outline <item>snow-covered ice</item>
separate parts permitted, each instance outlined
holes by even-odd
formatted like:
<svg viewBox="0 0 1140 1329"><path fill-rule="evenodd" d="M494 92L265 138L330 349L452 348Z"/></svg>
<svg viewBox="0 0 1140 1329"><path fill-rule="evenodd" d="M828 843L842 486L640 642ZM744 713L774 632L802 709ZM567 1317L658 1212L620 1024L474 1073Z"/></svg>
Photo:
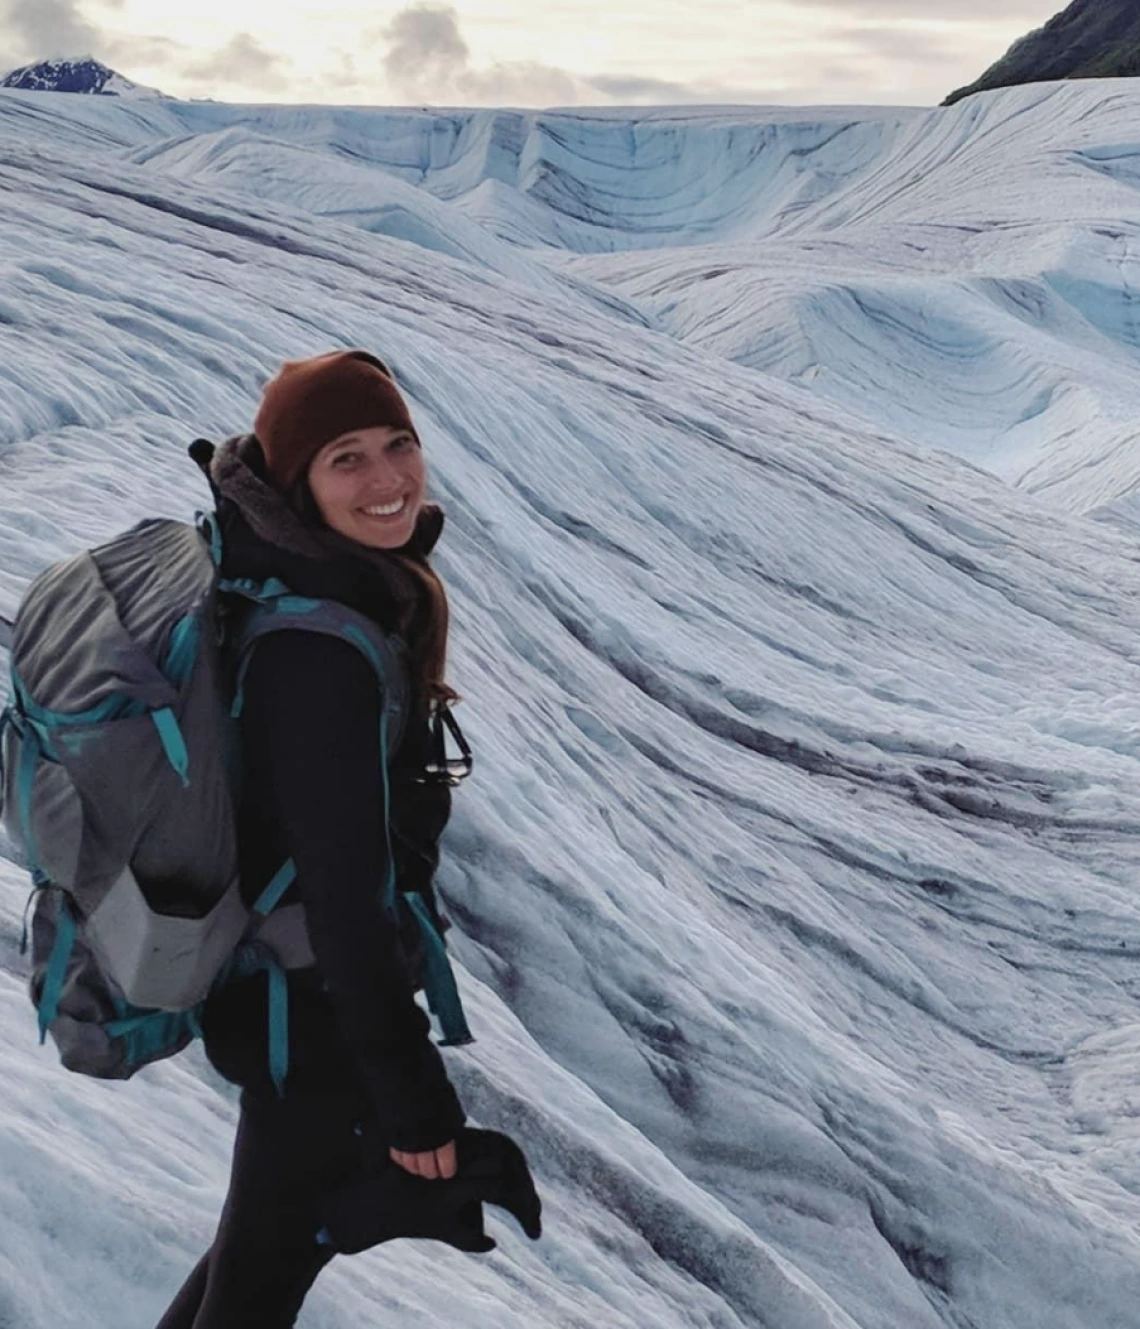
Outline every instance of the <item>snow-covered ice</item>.
<svg viewBox="0 0 1140 1329"><path fill-rule="evenodd" d="M484 1260L416 1242L337 1262L316 1286L300 1324L653 1329L1140 1329L1140 598L1134 242L1140 89L1114 82L1012 89L938 111L699 108L629 112L374 111L240 106L0 92L0 614L11 615L30 576L49 561L154 513L189 516L207 500L184 444L248 427L260 385L280 361L342 344L375 348L407 388L449 523L439 557L456 608L453 672L479 765L458 800L440 883L476 1045L446 1054L473 1118L512 1131L532 1156L547 1203L547 1236L535 1246L493 1219L500 1250ZM17 948L27 882L10 857L0 859L0 1318L3 1329L147 1329L208 1241L224 1190L235 1100L195 1052L115 1086L70 1077L36 1041Z"/></svg>

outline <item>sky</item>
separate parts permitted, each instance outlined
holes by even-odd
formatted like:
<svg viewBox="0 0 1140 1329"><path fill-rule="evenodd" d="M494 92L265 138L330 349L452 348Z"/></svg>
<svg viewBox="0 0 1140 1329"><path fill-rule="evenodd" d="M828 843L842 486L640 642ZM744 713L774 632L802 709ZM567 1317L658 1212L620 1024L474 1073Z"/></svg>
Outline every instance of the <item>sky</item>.
<svg viewBox="0 0 1140 1329"><path fill-rule="evenodd" d="M937 104L955 87L971 82L1016 39L1063 8L1062 0L957 0L937 19L930 0L630 0L620 5L589 0L458 0L454 3L361 3L357 0L201 0L174 7L165 0L0 0L0 47L10 67L55 55L93 54L128 77L178 96L249 102L547 106L668 103Z"/></svg>

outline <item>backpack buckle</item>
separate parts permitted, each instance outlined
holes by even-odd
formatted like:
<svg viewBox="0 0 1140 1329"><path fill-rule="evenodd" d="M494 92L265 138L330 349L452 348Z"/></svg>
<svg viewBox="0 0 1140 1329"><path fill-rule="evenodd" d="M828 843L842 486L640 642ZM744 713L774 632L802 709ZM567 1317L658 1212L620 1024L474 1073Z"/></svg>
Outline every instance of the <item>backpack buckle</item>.
<svg viewBox="0 0 1140 1329"><path fill-rule="evenodd" d="M457 786L472 773L474 762L473 753L447 702L437 699L433 705L431 718L432 732L432 757L413 782L421 784ZM449 733L459 749L459 756L449 756L447 749L447 737Z"/></svg>

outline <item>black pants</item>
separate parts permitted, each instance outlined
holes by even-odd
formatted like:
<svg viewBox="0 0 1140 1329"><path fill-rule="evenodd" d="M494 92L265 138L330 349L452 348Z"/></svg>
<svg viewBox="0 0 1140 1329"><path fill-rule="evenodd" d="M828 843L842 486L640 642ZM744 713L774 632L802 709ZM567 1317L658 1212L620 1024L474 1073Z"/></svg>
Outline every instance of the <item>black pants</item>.
<svg viewBox="0 0 1140 1329"><path fill-rule="evenodd" d="M228 1194L213 1244L194 1269L156 1329L286 1329L293 1326L306 1294L332 1254L316 1242L318 1202L324 1193L375 1168L379 1151L385 1153L370 1122L367 1101L353 1093L291 1093L282 1099L247 1093L243 1093Z"/></svg>

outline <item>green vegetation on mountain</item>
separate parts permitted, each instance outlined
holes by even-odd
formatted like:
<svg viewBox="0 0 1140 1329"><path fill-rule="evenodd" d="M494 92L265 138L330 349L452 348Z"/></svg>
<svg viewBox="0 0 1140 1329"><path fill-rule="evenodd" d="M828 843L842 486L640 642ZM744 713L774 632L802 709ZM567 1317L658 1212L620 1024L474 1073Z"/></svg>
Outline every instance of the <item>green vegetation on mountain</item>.
<svg viewBox="0 0 1140 1329"><path fill-rule="evenodd" d="M1076 0L1041 28L1019 39L1002 58L972 84L951 93L944 104L949 105L975 92L1026 83L1064 79L1140 76L1140 0Z"/></svg>

